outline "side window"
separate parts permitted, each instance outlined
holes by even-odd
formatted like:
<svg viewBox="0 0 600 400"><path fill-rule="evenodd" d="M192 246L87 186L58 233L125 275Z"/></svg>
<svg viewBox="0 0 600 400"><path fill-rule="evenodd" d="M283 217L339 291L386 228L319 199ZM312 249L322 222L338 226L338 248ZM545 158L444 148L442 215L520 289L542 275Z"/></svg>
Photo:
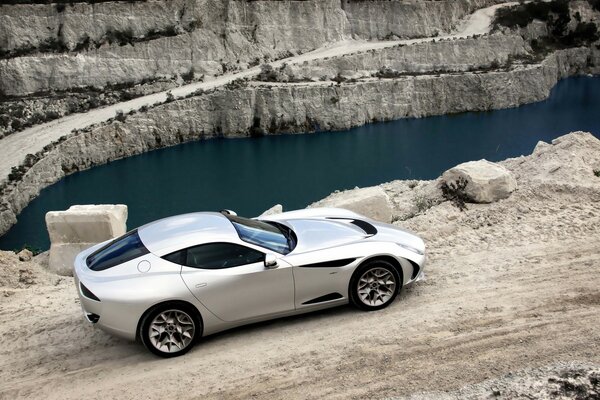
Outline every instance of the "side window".
<svg viewBox="0 0 600 400"><path fill-rule="evenodd" d="M264 253L243 246L227 243L212 243L189 248L187 248L184 265L191 267L205 269L218 269L229 268L264 261Z"/></svg>
<svg viewBox="0 0 600 400"><path fill-rule="evenodd" d="M184 263L185 259L185 255L186 251L185 250L181 250L164 256L162 258L166 260L176 264L181 265Z"/></svg>

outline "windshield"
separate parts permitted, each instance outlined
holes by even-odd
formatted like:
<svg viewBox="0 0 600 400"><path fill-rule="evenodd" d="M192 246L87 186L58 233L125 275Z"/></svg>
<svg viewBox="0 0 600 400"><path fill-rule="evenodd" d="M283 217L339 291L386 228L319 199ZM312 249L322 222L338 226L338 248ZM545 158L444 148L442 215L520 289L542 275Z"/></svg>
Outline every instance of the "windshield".
<svg viewBox="0 0 600 400"><path fill-rule="evenodd" d="M226 215L233 225L237 232L241 240L253 244L263 247L281 254L287 254L293 250L296 240L293 231L282 224L249 219L231 215Z"/></svg>

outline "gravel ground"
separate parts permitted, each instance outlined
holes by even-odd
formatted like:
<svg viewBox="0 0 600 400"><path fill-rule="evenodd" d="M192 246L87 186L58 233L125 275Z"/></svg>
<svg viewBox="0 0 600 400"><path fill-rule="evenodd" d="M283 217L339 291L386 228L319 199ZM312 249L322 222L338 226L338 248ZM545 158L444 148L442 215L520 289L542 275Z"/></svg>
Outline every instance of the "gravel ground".
<svg viewBox="0 0 600 400"><path fill-rule="evenodd" d="M20 262L14 254L0 251L0 335L6 344L0 348L0 398L90 399L115 398L242 399L302 398L307 399L389 398L407 396L411 399L436 398L597 398L600 353L600 180L593 171L600 168L600 142L589 134L577 133L558 139L554 145L539 145L533 155L503 162L516 176L520 188L508 199L489 205L469 205L464 213L445 201L398 223L425 237L429 251L426 280L404 290L392 306L379 312L365 313L346 307L244 327L207 338L184 357L165 360L155 358L140 345L116 339L87 325L83 320L72 280L47 274L34 262ZM395 182L384 185L396 204L403 204L419 193L432 193L433 182Z"/></svg>

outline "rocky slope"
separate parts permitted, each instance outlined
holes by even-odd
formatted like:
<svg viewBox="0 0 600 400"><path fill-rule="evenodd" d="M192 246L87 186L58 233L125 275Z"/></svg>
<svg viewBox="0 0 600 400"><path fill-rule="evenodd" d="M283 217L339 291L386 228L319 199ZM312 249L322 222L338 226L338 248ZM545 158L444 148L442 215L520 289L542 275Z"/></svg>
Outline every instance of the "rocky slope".
<svg viewBox="0 0 600 400"><path fill-rule="evenodd" d="M600 264L600 175L600 141L587 133L572 133L550 143L539 143L533 154L501 162L516 177L518 189L508 198L491 204L469 204L463 212L442 197L436 181L396 181L380 186L391 202L396 225L411 229L426 239L428 254L426 280L406 289L390 307L377 313L362 313L347 307L246 327L205 339L182 359L157 360L136 343L120 341L84 323L72 281L47 275L35 262L20 262L15 254L0 251L0 335L12 344L0 348L0 397L64 399L104 397L157 399L169 396L184 399L361 398L495 398L564 399L597 393L597 374L600 363L600 297L598 271ZM404 216L409 205L415 205L412 216ZM421 199L431 201L426 207L419 207ZM353 190L343 195L353 197Z"/></svg>

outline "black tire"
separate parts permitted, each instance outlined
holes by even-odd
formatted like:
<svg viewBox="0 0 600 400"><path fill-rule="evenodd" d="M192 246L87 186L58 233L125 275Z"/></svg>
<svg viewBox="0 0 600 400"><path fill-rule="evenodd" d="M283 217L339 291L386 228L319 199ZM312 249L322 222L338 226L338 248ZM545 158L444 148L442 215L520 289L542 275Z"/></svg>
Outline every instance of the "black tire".
<svg viewBox="0 0 600 400"><path fill-rule="evenodd" d="M402 287L402 282L401 277L396 268L390 262L383 260L376 259L367 262L358 267L351 278L349 288L349 295L351 303L356 307L362 310L369 311L374 311L382 309L390 305L394 300ZM394 288L389 290L389 285L382 285L379 283L372 288L368 288L371 294L367 295L364 291L364 287L360 288L361 293L359 293L359 281L369 272L375 272L380 271L382 276L389 277L394 281ZM380 290L386 292L385 299L378 294ZM369 304L369 299L376 299L380 299ZM387 271L388 275L383 275L382 271ZM368 296L365 301L364 296ZM361 281L364 285L365 280ZM389 282L389 279L384 282Z"/></svg>
<svg viewBox="0 0 600 400"><path fill-rule="evenodd" d="M179 302L171 302L158 305L149 310L144 316L140 324L140 330L138 333L141 341L148 350L156 355L167 358L180 356L186 353L192 348L199 337L201 337L203 328L201 320L196 309L188 304ZM155 327L159 324L164 325L165 331L152 338L150 337L151 325ZM168 342L162 346L156 343L162 338ZM187 333L185 336L181 334L178 328ZM193 331L189 332L190 322L193 327ZM181 346L177 346L174 342L179 342ZM165 319L164 316L173 317ZM174 341L172 343L169 338Z"/></svg>

